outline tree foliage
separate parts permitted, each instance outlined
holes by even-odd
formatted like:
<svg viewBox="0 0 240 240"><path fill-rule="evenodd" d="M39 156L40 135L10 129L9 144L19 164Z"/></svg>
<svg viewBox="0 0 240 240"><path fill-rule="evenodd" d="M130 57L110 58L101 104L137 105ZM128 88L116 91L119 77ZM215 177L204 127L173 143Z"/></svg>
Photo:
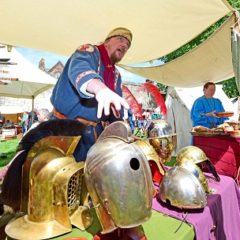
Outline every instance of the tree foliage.
<svg viewBox="0 0 240 240"><path fill-rule="evenodd" d="M165 62L169 62L181 56L197 46L203 42L217 30L223 23L226 20L227 16L221 19L197 37L191 41L175 51L161 58L161 60ZM221 84L223 84L223 89L227 96L231 98L239 95L234 76L233 78L222 81ZM240 9L240 0L227 0L234 9ZM162 84L158 86L161 90L165 90L164 85L163 86Z"/></svg>

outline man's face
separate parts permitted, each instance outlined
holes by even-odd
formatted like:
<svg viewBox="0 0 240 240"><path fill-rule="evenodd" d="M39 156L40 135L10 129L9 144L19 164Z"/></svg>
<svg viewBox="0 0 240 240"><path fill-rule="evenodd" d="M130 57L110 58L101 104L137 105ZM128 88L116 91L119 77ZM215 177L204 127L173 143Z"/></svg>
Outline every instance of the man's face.
<svg viewBox="0 0 240 240"><path fill-rule="evenodd" d="M108 40L107 45L108 52L111 62L114 64L120 61L124 56L128 50L130 46L130 45L129 41L125 38L121 36L115 36L117 37L113 37Z"/></svg>
<svg viewBox="0 0 240 240"><path fill-rule="evenodd" d="M215 89L215 85L209 85L207 89L205 89L205 96L209 97L213 97L215 93L216 87Z"/></svg>

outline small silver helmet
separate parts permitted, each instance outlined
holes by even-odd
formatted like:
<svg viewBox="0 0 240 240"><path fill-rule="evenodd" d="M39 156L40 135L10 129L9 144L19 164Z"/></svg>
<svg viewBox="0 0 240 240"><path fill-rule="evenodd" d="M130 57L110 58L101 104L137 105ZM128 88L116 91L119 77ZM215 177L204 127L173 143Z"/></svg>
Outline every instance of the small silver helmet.
<svg viewBox="0 0 240 240"><path fill-rule="evenodd" d="M186 169L190 172L196 177L198 178L202 185L206 193L210 193L211 192L209 187L207 179L198 165L197 165L192 161L186 158L183 158L181 162L179 162L175 163L175 166L180 166Z"/></svg>
<svg viewBox="0 0 240 240"><path fill-rule="evenodd" d="M172 153L175 148L176 144L176 135L173 131L171 127L165 120L161 119L162 120L153 120L148 129L148 137L149 143L153 146L155 150L158 154L160 158L163 163L168 161L171 159Z"/></svg>
<svg viewBox="0 0 240 240"><path fill-rule="evenodd" d="M160 185L159 192L157 196L157 199L169 204L172 206L182 209L198 209L203 208L207 205L206 195L205 191L200 181L190 172L184 168L179 166L175 166L170 169L166 172Z"/></svg>
<svg viewBox="0 0 240 240"><path fill-rule="evenodd" d="M126 131L126 125L122 122L116 122L109 125L100 136L96 143L89 150L85 164L85 181L93 204L96 210L102 229L102 233L110 232L118 228L130 228L141 224L149 219L151 215L152 199L154 190L153 188L151 172L146 156L137 143L129 141L128 131Z"/></svg>

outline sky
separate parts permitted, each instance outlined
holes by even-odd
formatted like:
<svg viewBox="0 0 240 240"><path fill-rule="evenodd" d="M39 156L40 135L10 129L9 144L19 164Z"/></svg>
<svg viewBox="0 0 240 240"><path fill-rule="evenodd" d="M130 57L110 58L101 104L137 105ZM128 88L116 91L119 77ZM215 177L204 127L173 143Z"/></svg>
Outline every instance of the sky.
<svg viewBox="0 0 240 240"><path fill-rule="evenodd" d="M43 58L45 59L45 64L47 69L48 68L49 69L59 61L61 61L64 65L67 60L67 57L58 55L51 53L37 50L28 48L17 48L18 53L19 52L33 64L38 66L40 60Z"/></svg>
<svg viewBox="0 0 240 240"><path fill-rule="evenodd" d="M28 48L17 48L18 53L19 52L33 64L37 66L38 66L40 60L43 58L45 59L45 66L48 70L49 69L55 65L58 61L61 61L64 65L69 57L58 55L51 53ZM146 79L146 78L131 73L123 69L119 68L118 68L121 74L123 81L140 83L144 83ZM161 62L157 61L156 61L152 63L141 64L145 66L150 66L157 65ZM139 65L140 64L136 65L139 66Z"/></svg>

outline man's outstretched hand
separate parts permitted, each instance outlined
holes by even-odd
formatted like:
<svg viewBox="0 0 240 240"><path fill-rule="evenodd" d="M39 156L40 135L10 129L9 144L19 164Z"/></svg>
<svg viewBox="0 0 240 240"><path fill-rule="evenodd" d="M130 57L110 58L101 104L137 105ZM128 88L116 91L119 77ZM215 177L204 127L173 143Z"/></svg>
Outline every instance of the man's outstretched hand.
<svg viewBox="0 0 240 240"><path fill-rule="evenodd" d="M113 113L117 119L119 116L119 110L120 112L122 105L125 109L129 109L129 106L125 99L121 97L117 94L111 90L103 83L98 79L94 79L89 82L89 83L87 87L87 91L91 93L95 94L95 97L98 102L98 106L97 117L101 118L103 112L103 110L105 115L109 115L110 113L110 109L112 109Z"/></svg>

